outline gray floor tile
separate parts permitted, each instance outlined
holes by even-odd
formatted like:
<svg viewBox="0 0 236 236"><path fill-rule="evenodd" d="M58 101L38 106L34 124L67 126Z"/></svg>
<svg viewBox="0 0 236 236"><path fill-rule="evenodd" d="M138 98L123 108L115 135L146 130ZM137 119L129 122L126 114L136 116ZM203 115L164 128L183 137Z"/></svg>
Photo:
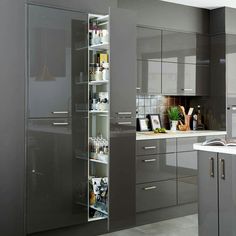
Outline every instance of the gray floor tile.
<svg viewBox="0 0 236 236"><path fill-rule="evenodd" d="M191 215L183 217L182 217L150 224L141 226L134 228L116 232L107 234L102 236L139 236L143 235L152 236L198 236L198 219L197 215Z"/></svg>

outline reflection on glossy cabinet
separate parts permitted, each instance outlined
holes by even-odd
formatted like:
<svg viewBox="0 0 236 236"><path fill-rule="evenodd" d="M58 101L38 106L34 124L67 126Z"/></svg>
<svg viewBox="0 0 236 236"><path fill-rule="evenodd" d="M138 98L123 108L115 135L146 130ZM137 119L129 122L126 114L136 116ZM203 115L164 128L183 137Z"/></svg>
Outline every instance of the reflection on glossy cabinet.
<svg viewBox="0 0 236 236"><path fill-rule="evenodd" d="M143 61L144 60L138 60L137 63L137 93L142 94L161 94L161 62L147 60Z"/></svg>
<svg viewBox="0 0 236 236"><path fill-rule="evenodd" d="M161 61L161 40L162 35L161 30L143 27L137 27L137 59L144 60L150 60Z"/></svg>
<svg viewBox="0 0 236 236"><path fill-rule="evenodd" d="M208 86L207 82L209 77L209 66L190 64L182 64L176 63L162 62L162 94L167 95L207 95Z"/></svg>

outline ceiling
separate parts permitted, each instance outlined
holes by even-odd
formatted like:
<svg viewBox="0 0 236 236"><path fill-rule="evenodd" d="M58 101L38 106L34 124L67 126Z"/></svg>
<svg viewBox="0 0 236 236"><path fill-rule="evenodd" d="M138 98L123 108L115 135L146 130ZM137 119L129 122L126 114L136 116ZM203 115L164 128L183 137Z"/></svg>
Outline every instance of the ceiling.
<svg viewBox="0 0 236 236"><path fill-rule="evenodd" d="M196 7L210 9L212 9L227 6L225 7L229 7L236 8L236 0L160 0L162 1L174 3L179 4Z"/></svg>

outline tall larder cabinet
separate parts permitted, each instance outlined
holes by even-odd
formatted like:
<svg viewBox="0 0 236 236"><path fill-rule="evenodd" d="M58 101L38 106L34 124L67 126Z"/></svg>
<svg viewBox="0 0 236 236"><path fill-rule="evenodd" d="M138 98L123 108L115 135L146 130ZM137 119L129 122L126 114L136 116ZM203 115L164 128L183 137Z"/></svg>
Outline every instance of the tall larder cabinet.
<svg viewBox="0 0 236 236"><path fill-rule="evenodd" d="M27 87L27 125L26 129L27 165L26 223L27 233L32 233L83 224L101 220L107 225L107 231L112 231L133 226L135 222L135 119L136 44L136 24L134 14L130 11L118 9L110 9L108 15L102 15L63 10L34 5L28 5L28 64Z"/></svg>

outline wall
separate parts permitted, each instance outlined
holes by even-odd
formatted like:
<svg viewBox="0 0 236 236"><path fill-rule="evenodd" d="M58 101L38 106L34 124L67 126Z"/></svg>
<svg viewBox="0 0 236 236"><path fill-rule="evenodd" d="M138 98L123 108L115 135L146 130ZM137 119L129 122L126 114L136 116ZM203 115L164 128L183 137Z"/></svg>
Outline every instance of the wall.
<svg viewBox="0 0 236 236"><path fill-rule="evenodd" d="M23 235L23 221L24 217L23 212L24 188L24 102L25 60L25 29L24 24L25 20L24 11L24 0L0 0L0 32L1 36L0 45L0 103L1 111L0 134L0 221L0 236L19 236Z"/></svg>
<svg viewBox="0 0 236 236"><path fill-rule="evenodd" d="M177 30L191 32L208 33L209 29L209 11L204 9L190 7L171 3L164 2L156 0L118 0L118 7L122 8L126 8L132 10L136 10L138 18L137 24L156 27L159 28L164 28Z"/></svg>

